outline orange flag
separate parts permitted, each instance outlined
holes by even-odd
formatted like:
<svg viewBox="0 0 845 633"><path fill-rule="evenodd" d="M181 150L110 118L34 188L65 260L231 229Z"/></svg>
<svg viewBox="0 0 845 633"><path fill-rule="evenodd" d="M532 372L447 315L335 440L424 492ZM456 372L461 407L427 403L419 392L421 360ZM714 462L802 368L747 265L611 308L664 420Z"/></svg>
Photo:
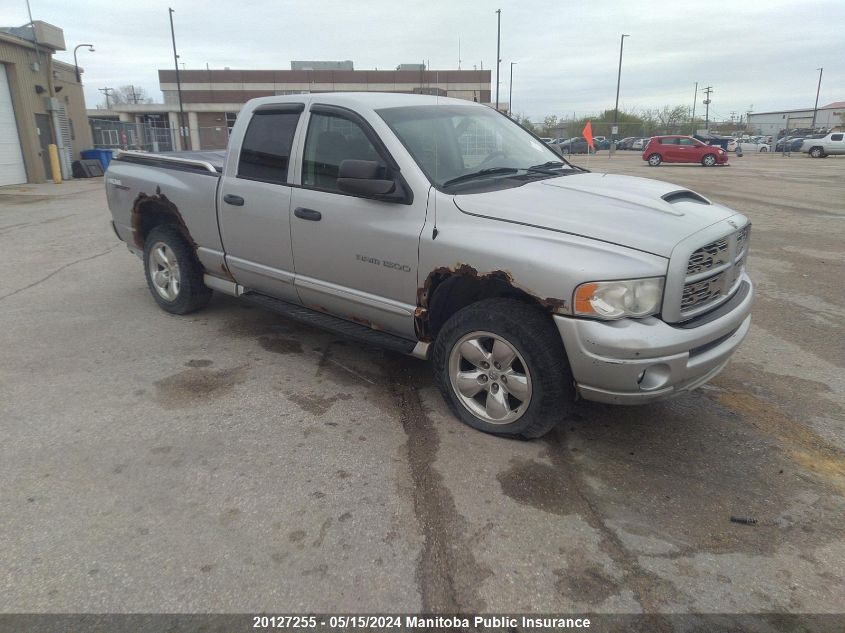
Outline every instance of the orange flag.
<svg viewBox="0 0 845 633"><path fill-rule="evenodd" d="M583 137L585 138L590 148L595 149L593 136L592 134L591 121L588 120L582 132Z"/></svg>

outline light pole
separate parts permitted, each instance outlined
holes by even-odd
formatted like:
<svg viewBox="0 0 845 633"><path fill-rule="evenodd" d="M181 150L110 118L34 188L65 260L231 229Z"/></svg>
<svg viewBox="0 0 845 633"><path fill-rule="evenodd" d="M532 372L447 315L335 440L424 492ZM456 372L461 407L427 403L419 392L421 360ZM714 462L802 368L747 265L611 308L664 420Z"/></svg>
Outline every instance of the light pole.
<svg viewBox="0 0 845 633"><path fill-rule="evenodd" d="M176 72L177 88L180 112L179 120L180 128L180 140L183 145L182 149L190 149L190 136L186 132L184 124L184 113L181 89L181 85L178 60L175 41L175 34L173 22L173 16L174 10L169 7L169 14L173 48L174 60Z"/></svg>
<svg viewBox="0 0 845 633"><path fill-rule="evenodd" d="M500 77L500 64L501 60L500 55L500 45L501 23L501 9L496 9L497 17L497 66L496 77L497 81L496 90L496 109L499 110L499 99Z"/></svg>
<svg viewBox="0 0 845 633"><path fill-rule="evenodd" d="M621 80L621 69L624 40L625 37L631 36L627 34L622 34L620 41L620 50L618 70L617 83L616 99L615 103L613 125L611 131L611 139L609 151L609 156L615 149L615 137L617 133L618 113L618 105Z"/></svg>
<svg viewBox="0 0 845 633"><path fill-rule="evenodd" d="M695 134L696 130L695 129L695 114L697 98L698 83L696 80L695 84L695 88L693 104L692 110L691 121L691 134Z"/></svg>
<svg viewBox="0 0 845 633"><path fill-rule="evenodd" d="M811 127L815 132L815 126L817 113L817 109L821 82L822 78L823 68L818 68L819 72L819 78L816 97L815 102Z"/></svg>
<svg viewBox="0 0 845 633"><path fill-rule="evenodd" d="M74 49L74 62L76 78L77 83L81 83L81 78L77 60L77 50L81 47L88 47L89 52L96 52L92 44L78 44Z"/></svg>
<svg viewBox="0 0 845 633"><path fill-rule="evenodd" d="M510 71L509 94L509 107L508 109L510 118L513 118L512 97L513 70L513 66L518 62L510 62Z"/></svg>

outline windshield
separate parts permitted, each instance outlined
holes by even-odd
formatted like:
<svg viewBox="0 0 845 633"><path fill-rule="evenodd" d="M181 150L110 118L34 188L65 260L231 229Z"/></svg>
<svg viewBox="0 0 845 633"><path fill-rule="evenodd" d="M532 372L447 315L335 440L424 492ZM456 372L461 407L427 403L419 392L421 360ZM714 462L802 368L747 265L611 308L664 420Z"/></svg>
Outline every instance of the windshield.
<svg viewBox="0 0 845 633"><path fill-rule="evenodd" d="M560 170L570 172L573 168L562 161L561 157L508 118L490 108L467 105L444 104L427 106L407 106L377 110L378 113L400 140L433 184L439 188L470 179L472 175L487 176L511 174L526 171L536 176L560 176Z"/></svg>

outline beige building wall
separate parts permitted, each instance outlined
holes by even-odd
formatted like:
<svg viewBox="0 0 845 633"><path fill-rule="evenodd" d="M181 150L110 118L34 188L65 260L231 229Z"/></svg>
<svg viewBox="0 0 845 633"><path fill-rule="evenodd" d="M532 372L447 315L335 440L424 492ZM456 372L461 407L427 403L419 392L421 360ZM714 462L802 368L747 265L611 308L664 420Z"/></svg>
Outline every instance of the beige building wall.
<svg viewBox="0 0 845 633"><path fill-rule="evenodd" d="M81 85L76 82L73 67L52 59L52 50L41 45L37 53L33 43L0 32L0 63L4 63L8 79L28 182L35 183L46 182L51 176L45 168L35 114L47 115L52 121L51 112L47 110L45 98L54 97L60 99L66 105L69 118L73 120L74 138L72 144L74 160L78 159L80 150L92 147L91 134L87 119Z"/></svg>

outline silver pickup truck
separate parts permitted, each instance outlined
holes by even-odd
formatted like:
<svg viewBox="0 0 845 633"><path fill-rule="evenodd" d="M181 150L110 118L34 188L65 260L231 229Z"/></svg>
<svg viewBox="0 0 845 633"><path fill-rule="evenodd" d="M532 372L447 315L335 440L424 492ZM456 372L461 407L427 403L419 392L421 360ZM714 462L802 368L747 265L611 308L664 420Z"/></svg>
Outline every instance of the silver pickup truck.
<svg viewBox="0 0 845 633"><path fill-rule="evenodd" d="M105 188L116 234L142 259L151 295L169 313L184 314L204 306L215 289L290 317L395 351L433 360L436 383L456 417L474 428L496 434L537 438L570 412L577 398L620 404L647 403L692 389L715 377L748 332L753 292L745 267L750 225L747 217L684 188L654 180L590 172L572 165L510 119L485 105L432 96L374 93L330 93L259 98L248 102L238 117L225 154L162 155L126 152L110 162Z"/></svg>

